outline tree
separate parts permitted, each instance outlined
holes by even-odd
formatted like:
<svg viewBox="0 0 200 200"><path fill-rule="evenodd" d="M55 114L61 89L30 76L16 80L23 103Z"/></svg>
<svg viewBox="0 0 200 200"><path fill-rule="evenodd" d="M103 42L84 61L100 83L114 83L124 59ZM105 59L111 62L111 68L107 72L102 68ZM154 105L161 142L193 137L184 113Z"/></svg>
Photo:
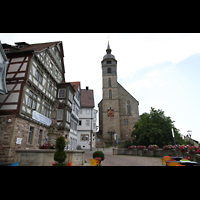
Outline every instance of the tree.
<svg viewBox="0 0 200 200"><path fill-rule="evenodd" d="M65 166L67 165L63 164L63 161L64 163L67 157L66 154L64 150L65 146L65 138L62 136L61 136L57 138L56 143L56 151L54 155L54 160L58 162L58 164L53 165L56 166Z"/></svg>
<svg viewBox="0 0 200 200"><path fill-rule="evenodd" d="M156 144L160 147L162 147L167 144L173 144L172 129L173 127L176 141L177 144L182 142L183 141L179 133L179 130L174 126L173 122L176 122L171 120L171 118L164 115L164 111L160 110L155 110L155 109L151 107L150 114L148 113L144 113L140 115L140 119L136 122L133 128L132 134L131 136L136 139L133 143L147 146L151 144Z"/></svg>

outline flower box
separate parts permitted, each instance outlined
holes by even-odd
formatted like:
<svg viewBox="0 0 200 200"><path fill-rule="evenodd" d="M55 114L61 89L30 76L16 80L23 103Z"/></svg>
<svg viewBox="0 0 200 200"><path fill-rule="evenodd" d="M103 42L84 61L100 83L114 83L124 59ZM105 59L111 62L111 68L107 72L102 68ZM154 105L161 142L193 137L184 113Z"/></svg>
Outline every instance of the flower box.
<svg viewBox="0 0 200 200"><path fill-rule="evenodd" d="M142 145L138 145L136 148L139 150L146 149L146 146Z"/></svg>
<svg viewBox="0 0 200 200"><path fill-rule="evenodd" d="M44 143L44 144L39 146L39 149L56 149L56 148L55 144Z"/></svg>
<svg viewBox="0 0 200 200"><path fill-rule="evenodd" d="M159 146L157 145L149 145L148 148L150 150L154 150L159 149Z"/></svg>
<svg viewBox="0 0 200 200"><path fill-rule="evenodd" d="M163 145L163 150L170 150L174 149L174 146L170 145L165 145L164 147Z"/></svg>

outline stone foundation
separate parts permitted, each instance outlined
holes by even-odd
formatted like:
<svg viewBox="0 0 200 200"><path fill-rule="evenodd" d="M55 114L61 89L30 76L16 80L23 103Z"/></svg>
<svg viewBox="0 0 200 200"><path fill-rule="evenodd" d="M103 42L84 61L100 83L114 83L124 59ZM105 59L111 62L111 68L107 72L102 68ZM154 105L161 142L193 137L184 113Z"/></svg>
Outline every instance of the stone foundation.
<svg viewBox="0 0 200 200"><path fill-rule="evenodd" d="M56 150L51 150L39 149L37 150L16 150L16 154L14 162L19 162L19 166L52 166L52 162L56 162L54 160L54 154ZM67 157L65 163L68 163L72 161L72 166L79 166L84 165L85 155L85 151L81 150L66 150Z"/></svg>

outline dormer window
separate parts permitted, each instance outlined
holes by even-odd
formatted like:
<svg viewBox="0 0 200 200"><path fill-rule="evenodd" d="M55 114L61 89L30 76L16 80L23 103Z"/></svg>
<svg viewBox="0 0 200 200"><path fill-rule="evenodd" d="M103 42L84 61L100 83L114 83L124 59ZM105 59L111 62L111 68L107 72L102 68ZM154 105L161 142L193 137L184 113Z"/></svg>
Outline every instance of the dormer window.
<svg viewBox="0 0 200 200"><path fill-rule="evenodd" d="M10 49L4 49L5 54L6 53L10 52Z"/></svg>
<svg viewBox="0 0 200 200"><path fill-rule="evenodd" d="M111 64L113 62L111 61L107 61L106 60L107 64Z"/></svg>
<svg viewBox="0 0 200 200"><path fill-rule="evenodd" d="M19 49L23 49L24 47L24 45L19 45L18 47Z"/></svg>

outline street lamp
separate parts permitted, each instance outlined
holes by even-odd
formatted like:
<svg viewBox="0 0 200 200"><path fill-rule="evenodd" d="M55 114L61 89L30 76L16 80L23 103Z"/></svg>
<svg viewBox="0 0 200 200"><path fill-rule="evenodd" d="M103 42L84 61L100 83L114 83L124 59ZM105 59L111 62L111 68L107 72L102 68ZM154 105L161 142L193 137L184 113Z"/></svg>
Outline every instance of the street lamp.
<svg viewBox="0 0 200 200"><path fill-rule="evenodd" d="M173 128L172 129L172 134L174 142L174 145L176 145L175 138L175 136Z"/></svg>
<svg viewBox="0 0 200 200"><path fill-rule="evenodd" d="M191 134L189 134L190 139L192 135L192 131L193 130L189 130L186 132L191 133Z"/></svg>

